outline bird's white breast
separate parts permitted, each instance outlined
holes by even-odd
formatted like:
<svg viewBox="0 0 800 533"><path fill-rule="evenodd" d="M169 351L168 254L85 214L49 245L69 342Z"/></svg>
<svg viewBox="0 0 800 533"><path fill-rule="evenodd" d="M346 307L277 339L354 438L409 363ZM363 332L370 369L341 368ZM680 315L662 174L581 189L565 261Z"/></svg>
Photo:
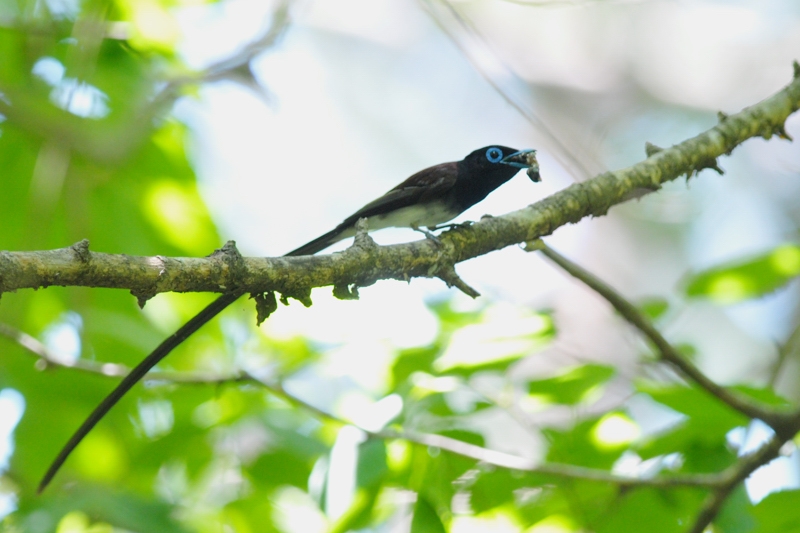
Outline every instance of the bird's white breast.
<svg viewBox="0 0 800 533"><path fill-rule="evenodd" d="M433 226L447 222L451 220L457 215L451 210L447 209L443 203L435 202L422 205L415 205L402 208L385 214L368 217L368 225L369 231L391 227L424 227ZM347 230L340 235L342 239L355 235L355 228Z"/></svg>

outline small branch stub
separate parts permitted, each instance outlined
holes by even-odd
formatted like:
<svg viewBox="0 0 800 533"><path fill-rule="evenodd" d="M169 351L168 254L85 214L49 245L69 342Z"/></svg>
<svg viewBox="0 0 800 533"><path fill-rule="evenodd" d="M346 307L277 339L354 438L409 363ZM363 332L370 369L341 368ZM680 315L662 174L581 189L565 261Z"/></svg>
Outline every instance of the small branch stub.
<svg viewBox="0 0 800 533"><path fill-rule="evenodd" d="M378 246L368 233L368 222L367 218L360 218L355 225L356 233L353 244L353 247L367 250L379 247Z"/></svg>
<svg viewBox="0 0 800 533"><path fill-rule="evenodd" d="M229 240L224 244L222 248L217 249L207 257L214 258L221 258L228 266L228 275L230 282L223 288L231 290L235 284L235 280L239 279L240 275L244 272L245 268L243 257L237 249L235 241Z"/></svg>
<svg viewBox="0 0 800 533"><path fill-rule="evenodd" d="M146 294L142 292L138 291L133 291L132 289L131 294L136 298L139 309L144 309L146 303L156 294L152 293L148 293Z"/></svg>
<svg viewBox="0 0 800 533"><path fill-rule="evenodd" d="M70 248L74 253L80 262L84 263L88 263L91 258L91 253L89 249L89 239L83 239L78 242L73 244Z"/></svg>
<svg viewBox="0 0 800 533"><path fill-rule="evenodd" d="M785 128L785 124L781 124L775 127L775 134L780 138L784 140L793 141L793 138L786 132Z"/></svg>
<svg viewBox="0 0 800 533"><path fill-rule="evenodd" d="M359 300L359 295L358 286L355 284L350 284L344 283L334 285L333 290L333 296L341 300Z"/></svg>
<svg viewBox="0 0 800 533"><path fill-rule="evenodd" d="M545 242L541 239L537 239L535 240L526 242L523 249L527 252L533 252L540 251L546 248Z"/></svg>
<svg viewBox="0 0 800 533"><path fill-rule="evenodd" d="M656 154L664 150L663 149L663 148L649 142L645 142L645 150L647 157L651 157Z"/></svg>
<svg viewBox="0 0 800 533"><path fill-rule="evenodd" d="M259 325L265 321L278 307L276 297L274 292L270 291L269 292L252 294L251 297L255 300L257 315L257 325Z"/></svg>
<svg viewBox="0 0 800 533"><path fill-rule="evenodd" d="M687 180L693 176L699 174L702 170L709 169L716 171L720 175L724 175L724 170L720 168L716 159L714 158L710 158L708 159L704 159L699 162L696 167L687 173Z"/></svg>
<svg viewBox="0 0 800 533"><path fill-rule="evenodd" d="M311 296L311 287L305 287L294 290L288 290L281 294L280 301L283 305L289 305L288 299L291 298L301 302L306 308L311 307L312 303Z"/></svg>
<svg viewBox="0 0 800 533"><path fill-rule="evenodd" d="M457 288L467 295L473 298L477 298L481 295L478 291L471 287L459 277L454 267L451 263L443 263L439 268L436 276L446 283L447 287L455 287Z"/></svg>

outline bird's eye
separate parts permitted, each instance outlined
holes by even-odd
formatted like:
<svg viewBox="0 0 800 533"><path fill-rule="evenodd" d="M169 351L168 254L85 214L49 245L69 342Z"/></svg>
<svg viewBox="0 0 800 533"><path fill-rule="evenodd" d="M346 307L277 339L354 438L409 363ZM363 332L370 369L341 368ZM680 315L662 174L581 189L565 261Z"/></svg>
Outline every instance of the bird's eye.
<svg viewBox="0 0 800 533"><path fill-rule="evenodd" d="M490 163L497 163L503 158L503 154L501 149L493 147L488 149L486 153L486 157Z"/></svg>

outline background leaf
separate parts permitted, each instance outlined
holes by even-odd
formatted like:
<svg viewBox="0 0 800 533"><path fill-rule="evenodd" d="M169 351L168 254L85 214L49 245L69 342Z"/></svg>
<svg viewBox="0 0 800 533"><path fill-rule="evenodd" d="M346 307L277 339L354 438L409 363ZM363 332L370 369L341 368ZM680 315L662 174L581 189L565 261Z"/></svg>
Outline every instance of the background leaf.
<svg viewBox="0 0 800 533"><path fill-rule="evenodd" d="M733 262L695 274L689 279L686 288L686 295L695 297L700 296L708 297L718 303L729 304L766 295L782 287L800 273L800 246L793 244L783 244L766 253L750 259Z"/></svg>

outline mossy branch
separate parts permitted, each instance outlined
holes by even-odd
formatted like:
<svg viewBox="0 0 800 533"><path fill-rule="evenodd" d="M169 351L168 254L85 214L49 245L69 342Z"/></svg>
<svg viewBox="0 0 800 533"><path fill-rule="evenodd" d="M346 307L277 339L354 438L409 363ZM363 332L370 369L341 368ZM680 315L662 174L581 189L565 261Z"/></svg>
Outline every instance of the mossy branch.
<svg viewBox="0 0 800 533"><path fill-rule="evenodd" d="M662 149L649 145L647 159L628 168L605 173L585 182L573 185L523 209L448 231L441 235L438 244L429 239L393 246L364 246L359 241L343 252L310 257L255 258L238 256L233 243L207 258L185 258L149 257L91 252L86 241L59 250L24 252L0 252L0 293L58 285L129 289L142 303L160 292L232 292L259 294L272 292L306 301L311 288L324 286L347 287L348 296L380 279L407 280L416 277L437 277L476 296L455 274L454 264L515 244L531 241L551 233L560 226L577 222L587 216L602 216L613 206L659 189L662 184L684 175L689 177L705 168L717 168L717 158L729 153L747 139L758 136L768 139L773 135L788 139L784 127L785 120L800 107L800 67L795 63L795 76L791 83L773 96L734 115L720 114L719 124L701 134L669 148Z"/></svg>

